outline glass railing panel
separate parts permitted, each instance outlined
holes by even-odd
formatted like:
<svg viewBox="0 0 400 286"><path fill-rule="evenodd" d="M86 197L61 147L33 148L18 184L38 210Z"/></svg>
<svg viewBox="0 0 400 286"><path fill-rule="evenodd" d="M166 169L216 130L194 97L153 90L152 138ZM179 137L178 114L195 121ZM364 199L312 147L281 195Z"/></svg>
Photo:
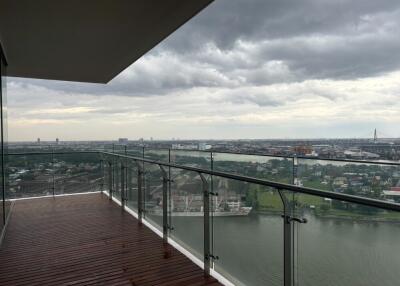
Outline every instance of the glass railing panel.
<svg viewBox="0 0 400 286"><path fill-rule="evenodd" d="M214 269L230 280L236 285L283 285L283 220L281 216L283 212L283 205L277 190L261 186L213 176L213 192L219 194L211 197L213 216L213 226L214 232L213 253L220 258L214 261Z"/></svg>
<svg viewBox="0 0 400 286"><path fill-rule="evenodd" d="M126 170L127 185L126 183L127 191L127 200L126 202L127 206L136 212L138 212L138 169L136 164L133 160L129 160L126 162L127 172Z"/></svg>
<svg viewBox="0 0 400 286"><path fill-rule="evenodd" d="M295 237L295 273L296 285L303 286L317 286L322 285L333 286L340 285L363 286L386 286L397 285L399 280L398 270L400 266L400 246L398 242L400 235L400 213L366 206L318 197L308 196L309 200L313 200L320 203L314 208L305 208L298 205L296 207L300 216L307 218L307 223L303 224L294 223ZM301 200L302 195L296 194L296 199Z"/></svg>
<svg viewBox="0 0 400 286"><path fill-rule="evenodd" d="M175 164L188 166L200 168L205 169L211 169L211 153L209 152L195 151L181 150L171 149L171 162Z"/></svg>
<svg viewBox="0 0 400 286"><path fill-rule="evenodd" d="M46 154L41 154L37 155L9 155L8 158L9 180L9 198L19 198L41 196L52 195L53 191L53 160L52 155Z"/></svg>
<svg viewBox="0 0 400 286"><path fill-rule="evenodd" d="M143 190L144 204L144 218L154 226L161 230L163 225L163 214L162 210L163 202L163 179L161 170L159 166L155 164L145 163L143 164L144 174Z"/></svg>
<svg viewBox="0 0 400 286"><path fill-rule="evenodd" d="M213 169L216 171L226 172L263 179L284 183L293 184L293 158L276 157L257 155L247 155L241 154L221 153L213 152Z"/></svg>
<svg viewBox="0 0 400 286"><path fill-rule="evenodd" d="M204 243L203 237L204 229L203 194L203 186L202 181L198 173L174 168L170 168L171 180L169 203L169 224L173 229L170 233L171 238L179 243L197 257L203 261Z"/></svg>
<svg viewBox="0 0 400 286"><path fill-rule="evenodd" d="M126 150L126 154L130 156L141 158L143 157L143 147L139 146L132 146L128 145Z"/></svg>
<svg viewBox="0 0 400 286"><path fill-rule="evenodd" d="M296 185L340 193L348 194L394 202L400 202L400 165L388 165L381 163L361 163L326 160L304 159L298 159L297 172L295 182ZM310 204L311 208L318 205Z"/></svg>
<svg viewBox="0 0 400 286"><path fill-rule="evenodd" d="M125 155L125 152L126 154L128 148L127 145L123 144L114 144L112 147L111 153L113 150L113 152L118 154Z"/></svg>
<svg viewBox="0 0 400 286"><path fill-rule="evenodd" d="M147 159L158 161L167 162L169 162L169 150L167 149L155 149L145 148L144 151L144 157Z"/></svg>
<svg viewBox="0 0 400 286"><path fill-rule="evenodd" d="M66 154L54 154L52 168L54 181L55 195L100 191L103 181L100 157L97 153L68 153Z"/></svg>

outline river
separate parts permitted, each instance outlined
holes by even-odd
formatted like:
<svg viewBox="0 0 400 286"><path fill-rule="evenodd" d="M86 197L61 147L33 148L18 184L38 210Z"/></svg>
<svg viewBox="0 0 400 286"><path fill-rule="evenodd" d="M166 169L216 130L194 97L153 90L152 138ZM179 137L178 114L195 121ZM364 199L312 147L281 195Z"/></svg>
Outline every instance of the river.
<svg viewBox="0 0 400 286"><path fill-rule="evenodd" d="M400 273L400 224L356 222L344 220L330 219L321 219L309 214L308 223L296 225L296 257L296 285L307 286L390 286L399 285ZM220 256L215 265L216 270L227 276L232 275L232 279L239 285L283 285L283 231L282 218L278 216L261 214L252 214L246 217L215 217L214 222L214 255ZM203 240L203 221L201 217L172 217L172 224L174 228L172 235L197 253L201 259Z"/></svg>

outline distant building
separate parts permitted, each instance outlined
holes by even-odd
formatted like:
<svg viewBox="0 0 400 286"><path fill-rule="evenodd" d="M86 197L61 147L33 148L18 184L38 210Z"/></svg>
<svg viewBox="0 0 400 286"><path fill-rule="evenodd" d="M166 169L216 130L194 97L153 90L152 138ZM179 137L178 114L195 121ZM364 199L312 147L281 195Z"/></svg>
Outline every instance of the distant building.
<svg viewBox="0 0 400 286"><path fill-rule="evenodd" d="M128 138L119 138L118 141L119 144L128 144Z"/></svg>
<svg viewBox="0 0 400 286"><path fill-rule="evenodd" d="M171 148L173 149L182 150L194 150L198 149L198 145L192 144L172 144Z"/></svg>
<svg viewBox="0 0 400 286"><path fill-rule="evenodd" d="M40 138L37 138L37 144L40 144L41 141Z"/></svg>
<svg viewBox="0 0 400 286"><path fill-rule="evenodd" d="M60 144L59 143L59 138L56 138L56 145Z"/></svg>
<svg viewBox="0 0 400 286"><path fill-rule="evenodd" d="M357 148L349 148L349 149L344 151L344 155L349 158L362 159L362 158L367 159L378 159L380 156L377 154L369 152L363 151L361 149Z"/></svg>
<svg viewBox="0 0 400 286"><path fill-rule="evenodd" d="M198 144L198 150L202 150L202 151L211 149L212 147L211 145L203 142L202 142Z"/></svg>
<svg viewBox="0 0 400 286"><path fill-rule="evenodd" d="M384 197L387 200L393 202L400 202L400 187L392 187L390 191L388 190L383 191Z"/></svg>

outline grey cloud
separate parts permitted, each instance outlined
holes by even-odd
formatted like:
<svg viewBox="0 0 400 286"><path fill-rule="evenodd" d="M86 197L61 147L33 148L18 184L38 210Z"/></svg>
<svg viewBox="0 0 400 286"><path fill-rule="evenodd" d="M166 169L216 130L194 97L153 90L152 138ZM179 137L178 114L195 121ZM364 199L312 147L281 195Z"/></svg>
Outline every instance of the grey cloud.
<svg viewBox="0 0 400 286"><path fill-rule="evenodd" d="M274 107L281 106L286 104L286 99L275 99L270 97L266 94L248 94L244 95L240 95L232 98L230 102L243 104L244 103L252 103L257 105L261 107L269 106L270 107Z"/></svg>
<svg viewBox="0 0 400 286"><path fill-rule="evenodd" d="M163 43L163 45L176 49L184 53L189 52L211 41L217 44L220 48L229 49L239 39L254 41L265 39L288 38L314 34L340 34L352 32L357 34L357 28L366 22L365 16L375 15L394 11L399 9L399 2L395 0L342 0L336 1L324 0L217 0Z"/></svg>
<svg viewBox="0 0 400 286"><path fill-rule="evenodd" d="M312 78L355 78L375 75L395 70L400 67L400 57L397 52L400 47L400 2L396 0L383 1L369 0L343 0L339 1L321 0L252 0L246 1L234 0L215 2L208 8L163 43L162 48L169 49L181 54L187 54L195 59L213 64L222 72L229 73L238 68L251 70L247 79L249 84L270 84L272 77L264 76L265 80L253 80L251 75L267 61L282 61L289 67L292 76L288 81L299 81ZM248 42L260 47L261 51L249 52L243 58L235 57L239 40ZM214 44L225 53L233 54L230 58L219 61L214 58L222 55L211 54L205 55L201 52L210 43ZM322 45L315 42L319 40L329 39L327 45ZM285 82L289 79L277 78L274 82ZM234 59L233 65L230 60Z"/></svg>

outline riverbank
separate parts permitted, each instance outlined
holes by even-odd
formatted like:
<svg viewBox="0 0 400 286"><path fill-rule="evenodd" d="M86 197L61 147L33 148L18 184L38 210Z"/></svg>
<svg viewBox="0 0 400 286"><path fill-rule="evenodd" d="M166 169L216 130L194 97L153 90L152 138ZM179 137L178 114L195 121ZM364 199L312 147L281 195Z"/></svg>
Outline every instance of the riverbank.
<svg viewBox="0 0 400 286"><path fill-rule="evenodd" d="M327 212L323 212L319 210L314 210L310 212L316 217L323 219L329 219L342 220L360 222L372 222L370 223L376 222L393 223L400 224L400 216L391 216L390 214L384 213L380 214L379 216L375 216L367 214L359 214L346 211L336 210L331 210Z"/></svg>
<svg viewBox="0 0 400 286"><path fill-rule="evenodd" d="M348 212L340 211L340 210L328 213L327 212L323 212L316 210L306 210L307 214L314 216L320 219L324 219L341 220L358 222L373 223L389 223L400 224L400 217L392 217L387 214L383 214L379 216L374 216L366 214L359 214ZM278 216L282 216L283 210L270 209L272 210L261 209L254 211L254 214L269 215ZM304 210L296 214L299 216L304 216Z"/></svg>

